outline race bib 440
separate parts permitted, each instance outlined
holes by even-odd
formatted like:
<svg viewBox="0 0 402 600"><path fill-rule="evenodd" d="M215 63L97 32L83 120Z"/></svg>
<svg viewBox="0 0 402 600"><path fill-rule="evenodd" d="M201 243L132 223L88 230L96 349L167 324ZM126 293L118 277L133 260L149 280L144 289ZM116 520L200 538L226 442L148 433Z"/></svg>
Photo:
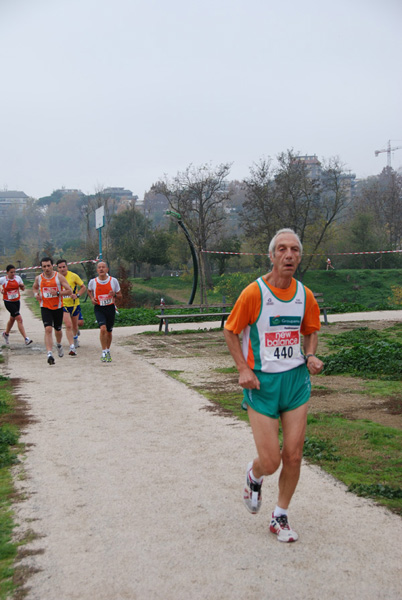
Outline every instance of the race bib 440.
<svg viewBox="0 0 402 600"><path fill-rule="evenodd" d="M276 360L296 358L300 357L300 334L299 330L280 330L273 332L266 332L264 337L265 341L265 357L269 360Z"/></svg>

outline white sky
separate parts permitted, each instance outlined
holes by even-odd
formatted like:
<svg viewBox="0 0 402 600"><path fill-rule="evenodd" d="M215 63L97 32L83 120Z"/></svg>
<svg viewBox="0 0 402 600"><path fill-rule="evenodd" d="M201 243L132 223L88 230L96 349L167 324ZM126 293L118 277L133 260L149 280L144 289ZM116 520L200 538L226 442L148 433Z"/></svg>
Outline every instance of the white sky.
<svg viewBox="0 0 402 600"><path fill-rule="evenodd" d="M63 186L91 193L101 186L127 187L140 197L164 173L172 176L192 164L233 162L230 179L247 178L252 163L290 148L305 154L317 154L318 158L337 156L360 178L379 173L387 163L386 152L375 158L374 151L385 148L390 138L393 146L402 146L402 1L396 0L145 0L0 0L0 189L21 190L34 197L42 197ZM397 168L402 165L402 149L392 154L392 167Z"/></svg>

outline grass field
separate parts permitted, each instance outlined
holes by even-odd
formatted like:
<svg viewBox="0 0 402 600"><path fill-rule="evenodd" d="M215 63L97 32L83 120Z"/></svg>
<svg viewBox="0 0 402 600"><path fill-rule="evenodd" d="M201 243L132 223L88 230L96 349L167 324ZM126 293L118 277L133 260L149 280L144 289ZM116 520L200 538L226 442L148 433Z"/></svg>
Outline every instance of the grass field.
<svg viewBox="0 0 402 600"><path fill-rule="evenodd" d="M325 301L328 306L341 303L352 304L359 304L368 309L391 303L392 291L392 286L402 284L402 269L391 269L387 270L370 270L310 271L306 273L302 283L314 291L323 293ZM156 277L149 279L132 279L134 295L137 290L151 290L165 297L169 296L181 303L186 303L189 299L192 287L192 279L179 277ZM220 302L222 298L222 293L219 289L223 282L241 276L241 285L240 289L263 273L254 272L249 274L233 274L220 276L213 276L214 288L208 292L209 302ZM197 294L195 302L199 302L199 295Z"/></svg>
<svg viewBox="0 0 402 600"><path fill-rule="evenodd" d="M329 358L349 347L359 348L360 355L367 363L367 375L351 372L349 360L338 360L338 375L325 374L315 377L305 440L304 455L308 461L318 466L344 483L350 492L371 498L402 516L402 374L399 364L400 351L388 359L391 374L384 374L383 366L376 353L371 352L371 345L381 342L386 349L388 344L400 343L402 332L402 324L397 323L377 330L374 323L371 327L353 327L346 333L340 324L337 332L326 329L320 332L320 352L325 364L329 364ZM160 345L160 333L137 336L131 341L143 358L152 357L153 364L160 357L167 366L170 358L175 365L178 358L187 358L181 369L165 367L167 374L197 391L213 402L216 413L223 416L231 415L248 422L247 413L241 409L242 392L237 383L237 372L228 354L221 331L180 332L164 337ZM211 353L218 361L221 357L228 356L227 366L218 367L210 361ZM342 380L353 374L357 381L351 390L346 389ZM371 419L361 418L361 412L370 414ZM384 421L396 425L387 426ZM385 420L384 413L390 417ZM197 357L197 362L190 360ZM346 387L351 387L350 380Z"/></svg>
<svg viewBox="0 0 402 600"><path fill-rule="evenodd" d="M315 292L320 292L324 294L325 305L333 308L332 312L347 312L401 308L391 302L392 294L392 286L402 282L402 269L391 269L389 270L353 270L331 271L310 271L305 275L304 284ZM163 297L166 304L172 303L185 304L189 301L192 289L192 280L188 275L179 277L156 277L149 279L136 278L131 280L133 297L136 302L136 308L120 309L115 325L116 327L134 325L158 324L158 320L155 316L159 311L154 309ZM243 288L260 274L255 272L250 274L238 273L221 276L213 276L214 288L208 291L208 301L212 303L221 302L224 296L227 301L235 300ZM80 302L85 322L84 328L97 328L91 301L88 297ZM39 316L40 312L38 303L32 298L28 298L31 308ZM200 303L199 288L193 304Z"/></svg>
<svg viewBox="0 0 402 600"><path fill-rule="evenodd" d="M11 425L13 415L14 403L11 384L7 378L0 376L0 383L0 599L3 600L9 596L15 588L13 580L14 570L13 565L17 552L17 545L12 539L14 525L11 504L11 498L14 491L10 467L17 461L16 450L19 432L15 425Z"/></svg>

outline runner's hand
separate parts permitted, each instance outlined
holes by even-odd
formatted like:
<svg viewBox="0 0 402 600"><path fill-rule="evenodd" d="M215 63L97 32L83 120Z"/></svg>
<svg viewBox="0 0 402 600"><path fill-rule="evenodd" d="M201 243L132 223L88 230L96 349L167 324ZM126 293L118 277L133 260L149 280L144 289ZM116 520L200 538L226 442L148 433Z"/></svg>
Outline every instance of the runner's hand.
<svg viewBox="0 0 402 600"><path fill-rule="evenodd" d="M322 370L324 366L324 363L319 359L315 356L310 356L307 363L307 367L311 375L319 374Z"/></svg>
<svg viewBox="0 0 402 600"><path fill-rule="evenodd" d="M239 371L239 385L244 388L249 389L260 389L260 383L254 372L248 367Z"/></svg>

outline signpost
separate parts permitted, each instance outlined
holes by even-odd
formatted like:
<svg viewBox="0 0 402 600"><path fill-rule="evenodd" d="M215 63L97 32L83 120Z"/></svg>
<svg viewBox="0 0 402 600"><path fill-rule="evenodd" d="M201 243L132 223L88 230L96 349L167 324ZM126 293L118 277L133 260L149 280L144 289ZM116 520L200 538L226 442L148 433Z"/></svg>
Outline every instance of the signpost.
<svg viewBox="0 0 402 600"><path fill-rule="evenodd" d="M102 228L104 227L105 223L104 210L104 206L102 206L95 210L95 226L99 233L99 260L102 260Z"/></svg>

